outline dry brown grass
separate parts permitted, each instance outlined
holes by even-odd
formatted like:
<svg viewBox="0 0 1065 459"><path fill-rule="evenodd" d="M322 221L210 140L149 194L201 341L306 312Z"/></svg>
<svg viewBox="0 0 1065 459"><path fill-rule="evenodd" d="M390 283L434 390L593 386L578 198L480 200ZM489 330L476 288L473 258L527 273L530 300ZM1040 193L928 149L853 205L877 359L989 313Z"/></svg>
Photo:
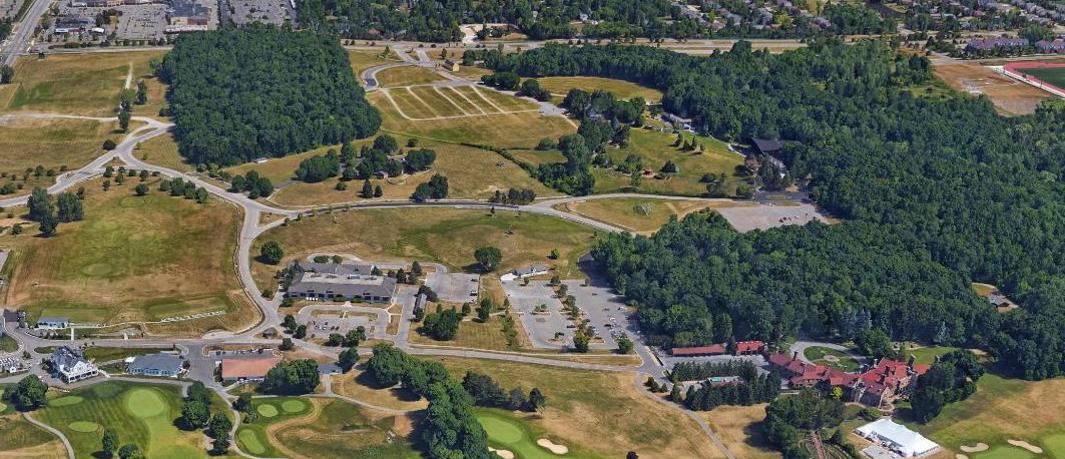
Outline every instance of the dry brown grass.
<svg viewBox="0 0 1065 459"><path fill-rule="evenodd" d="M727 201L704 202L696 201L673 201L653 199L627 198L611 198L609 199L592 199L567 203L558 206L559 210L575 213L597 220L617 225L637 233L648 234L656 231L674 217L681 220L689 214L707 209L751 205L746 203ZM636 211L638 205L650 211L649 215L642 215Z"/></svg>
<svg viewBox="0 0 1065 459"><path fill-rule="evenodd" d="M355 369L345 374L333 377L332 385L334 392L343 396L362 401L376 406L400 410L418 410L425 409L428 405L427 401L421 399L415 400L413 396L400 389L390 388L376 388L367 382L368 377L362 377L363 371Z"/></svg>
<svg viewBox="0 0 1065 459"><path fill-rule="evenodd" d="M1033 113L1039 102L1052 96L1036 88L995 72L986 66L975 63L960 63L958 64L936 64L933 68L937 76L942 79L953 89L966 93L987 95L999 111L1005 114L1019 115Z"/></svg>
<svg viewBox="0 0 1065 459"><path fill-rule="evenodd" d="M676 408L650 399L635 386L635 373L616 373L587 371L500 361L452 358L432 358L443 363L455 377L460 378L469 370L485 373L496 379L504 387L518 387L526 391L538 386L548 399L541 420L531 416L527 421L534 429L543 431L567 445L580 447L606 457L624 457L628 451L637 451L641 458L713 458L722 457L720 452L710 441L695 422L685 416Z"/></svg>
<svg viewBox="0 0 1065 459"><path fill-rule="evenodd" d="M564 95L571 89L580 89L586 91L604 90L611 92L620 99L628 99L639 96L650 102L662 101L662 92L622 80L594 77L547 77L538 79L541 86L554 94Z"/></svg>
<svg viewBox="0 0 1065 459"><path fill-rule="evenodd" d="M4 173L0 180L0 184L11 182L23 187L17 194L28 194L34 186L47 187L54 183L54 177L44 176L38 177L31 173L27 178L25 170L41 166L46 170L50 169L57 173L61 173L63 169L72 170L80 168L106 152L102 148L103 141L108 138L117 139L122 135L113 133L118 123L106 123L82 120L43 120L13 119L0 125L0 172Z"/></svg>
<svg viewBox="0 0 1065 459"><path fill-rule="evenodd" d="M455 339L448 341L437 341L420 333L416 330L420 324L412 324L409 337L410 344L423 345L470 348L493 350L507 350L508 346L502 331L502 319L498 316L492 316L486 324L472 320L466 320L461 322Z"/></svg>
<svg viewBox="0 0 1065 459"><path fill-rule="evenodd" d="M67 458L66 451L59 439L49 433L27 421L17 412L0 416L0 438L4 439L3 443L4 447L0 449L0 458Z"/></svg>
<svg viewBox="0 0 1065 459"><path fill-rule="evenodd" d="M142 160L151 164L157 165L180 171L192 171L196 166L188 164L178 152L178 145L172 135L166 134L161 135L138 144L135 151L134 155Z"/></svg>
<svg viewBox="0 0 1065 459"><path fill-rule="evenodd" d="M781 454L772 448L758 425L765 417L765 408L768 404L760 404L751 406L727 406L719 407L711 411L700 413L728 449L738 457L746 459L759 459L780 458Z"/></svg>
<svg viewBox="0 0 1065 459"><path fill-rule="evenodd" d="M377 79L380 86L387 87L403 86L425 84L445 80L442 76L438 75L434 70L413 65L400 67L390 68L377 73Z"/></svg>

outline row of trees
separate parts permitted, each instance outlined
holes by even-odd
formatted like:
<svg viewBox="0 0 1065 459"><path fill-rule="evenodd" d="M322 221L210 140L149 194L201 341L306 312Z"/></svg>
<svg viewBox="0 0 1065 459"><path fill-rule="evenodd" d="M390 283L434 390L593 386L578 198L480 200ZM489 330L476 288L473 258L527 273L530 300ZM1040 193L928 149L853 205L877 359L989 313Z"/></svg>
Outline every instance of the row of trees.
<svg viewBox="0 0 1065 459"><path fill-rule="evenodd" d="M917 381L917 386L911 397L913 417L920 422L928 422L939 414L946 404L966 399L976 391L976 384L984 373L984 368L973 353L967 350L957 350L941 356L926 373L920 376Z"/></svg>
<svg viewBox="0 0 1065 459"><path fill-rule="evenodd" d="M692 119L695 129L728 140L745 142L754 137L786 140L780 158L826 211L845 221L833 226L813 224L738 235L721 219L699 215L667 226L650 239L613 234L600 240L593 252L618 289L639 305L638 319L655 343L684 345L704 341L718 313L731 315L737 337L773 340L800 332L849 340L862 330L879 329L894 341L908 340L985 347L999 356L1005 367L1028 379L1040 379L1065 374L1065 362L1055 357L1065 351L1065 268L1048 255L1065 252L1065 193L1059 178L1065 176L1065 161L1051 152L1065 149L1065 101L1047 100L1030 116L1000 117L986 99L954 94L933 98L915 96L910 88L931 81L930 62L924 57L896 52L889 41L868 41L847 45L831 40L811 40L807 48L777 55L752 50L749 43L738 41L731 51L698 58L641 46L552 46L492 59L493 68L525 76L580 75L619 78L663 90L665 110ZM1023 307L1001 315L968 287L972 281L995 284Z"/></svg>
<svg viewBox="0 0 1065 459"><path fill-rule="evenodd" d="M253 169L243 176L238 174L231 177L230 182L230 192L242 193L246 192L249 198L254 199L261 197L269 197L274 191L274 187L270 179L263 176Z"/></svg>
<svg viewBox="0 0 1065 459"><path fill-rule="evenodd" d="M462 381L462 386L473 399L475 404L479 406L536 412L543 408L547 400L543 393L537 388L531 389L527 396L519 389L515 388L508 392L503 389L494 379L487 375L471 371L467 371Z"/></svg>
<svg viewBox="0 0 1065 459"><path fill-rule="evenodd" d="M156 74L171 87L166 96L176 125L174 132L181 153L190 163L229 165L245 162L261 156L279 157L291 153L309 150L324 144L335 144L372 135L380 127L380 115L367 101L350 68L347 55L335 36L295 32L271 26L255 24L246 27L222 29L180 37L157 69Z"/></svg>
<svg viewBox="0 0 1065 459"><path fill-rule="evenodd" d="M210 392L200 381L194 381L188 388L181 406L181 416L176 423L181 428L187 430L205 429L205 433L213 439L211 454L216 455L226 454L231 444L230 431L233 425L224 412L218 411L211 413L212 406ZM104 450L107 451L108 439L105 434L104 440Z"/></svg>
<svg viewBox="0 0 1065 459"><path fill-rule="evenodd" d="M492 197L489 198L489 202L511 205L524 205L532 203L536 198L536 194L533 190L525 188L510 188L505 193L500 190L496 190Z"/></svg>
<svg viewBox="0 0 1065 459"><path fill-rule="evenodd" d="M417 202L423 202L432 199L443 199L447 198L449 191L449 187L447 177L440 174L434 174L429 181L418 185L410 198Z"/></svg>

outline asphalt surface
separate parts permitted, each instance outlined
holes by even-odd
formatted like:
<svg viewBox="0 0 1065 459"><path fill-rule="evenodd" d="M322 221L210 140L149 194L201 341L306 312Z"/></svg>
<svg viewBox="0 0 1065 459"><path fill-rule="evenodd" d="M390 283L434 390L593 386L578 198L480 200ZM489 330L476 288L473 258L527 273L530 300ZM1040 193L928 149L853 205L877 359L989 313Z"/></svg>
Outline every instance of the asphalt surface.
<svg viewBox="0 0 1065 459"><path fill-rule="evenodd" d="M27 11L22 21L16 24L15 30L9 37L7 43L0 52L3 65L13 66L21 53L28 52L33 39L34 32L42 16L51 3L51 0L26 0L34 2Z"/></svg>

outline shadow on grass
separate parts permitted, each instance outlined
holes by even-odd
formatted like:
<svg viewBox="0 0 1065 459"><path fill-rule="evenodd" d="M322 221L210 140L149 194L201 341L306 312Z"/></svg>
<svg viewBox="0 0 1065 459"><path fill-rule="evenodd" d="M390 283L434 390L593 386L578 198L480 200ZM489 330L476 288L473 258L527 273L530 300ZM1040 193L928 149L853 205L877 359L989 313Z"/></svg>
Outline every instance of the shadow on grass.
<svg viewBox="0 0 1065 459"><path fill-rule="evenodd" d="M356 383L375 390L379 390L388 389L391 395L404 402L415 402L421 399L421 397L411 391L399 386L390 387L378 384L376 380L371 377L367 372L364 371L353 379Z"/></svg>

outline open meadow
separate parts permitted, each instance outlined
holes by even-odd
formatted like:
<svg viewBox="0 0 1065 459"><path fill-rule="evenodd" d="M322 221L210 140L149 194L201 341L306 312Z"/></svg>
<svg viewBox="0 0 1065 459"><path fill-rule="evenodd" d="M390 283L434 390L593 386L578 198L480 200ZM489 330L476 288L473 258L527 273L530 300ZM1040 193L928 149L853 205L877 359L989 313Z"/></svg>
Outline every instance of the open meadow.
<svg viewBox="0 0 1065 459"><path fill-rule="evenodd" d="M590 92L598 90L610 91L619 99L630 99L634 97L642 97L649 102L660 102L663 95L660 91L623 80L595 77L578 77L546 77L537 79L542 87L556 96L565 96L570 89L579 89Z"/></svg>
<svg viewBox="0 0 1065 459"><path fill-rule="evenodd" d="M342 457L355 459L388 458L416 458L420 456L404 438L411 432L412 424L407 417L386 415L339 400L315 398L254 398L252 405L257 415L256 420L242 425L237 434L238 443L244 451L260 457L325 458Z"/></svg>
<svg viewBox="0 0 1065 459"><path fill-rule="evenodd" d="M558 457L591 458L623 458L628 451L636 451L641 458L713 458L723 456L704 434L696 423L685 416L675 407L649 399L636 385L634 373L596 372L492 360L448 358L430 358L443 363L454 377L461 379L468 369L490 375L505 388L519 388L526 392L537 386L547 398L547 404L540 414L516 413L488 410L491 416L511 426L502 428L511 441L489 434L490 444L497 448L507 444L526 444L523 436L535 443L539 439L544 438L568 448L570 453ZM515 423L521 431L514 436ZM537 446L542 454L548 451Z"/></svg>
<svg viewBox="0 0 1065 459"><path fill-rule="evenodd" d="M703 152L684 151L672 145L677 138L676 134L669 134L646 129L632 129L630 136L629 145L624 148L607 148L607 154L614 164L622 164L630 154L641 158L644 169L653 172L656 177L643 177L635 191L650 193L700 196L707 192L707 184L701 181L705 174L725 174L727 178L727 193L734 193L739 178L734 175L736 167L743 164L743 155L731 152L723 142L709 137L695 136L695 141L703 146ZM630 176L611 169L592 168L596 180L595 193L606 193L632 189L632 181ZM661 170L669 160L678 167L678 173L662 175ZM685 134L685 139L692 139L692 134Z"/></svg>
<svg viewBox="0 0 1065 459"><path fill-rule="evenodd" d="M634 198L604 198L568 202L557 205L556 209L580 215L622 227L635 233L648 234L655 232L673 218L681 220L689 214L716 208L750 205L745 203L724 200L716 201L693 201Z"/></svg>
<svg viewBox="0 0 1065 459"><path fill-rule="evenodd" d="M55 176L65 171L79 169L106 152L101 148L105 139L118 139L121 135L113 132L117 127L117 122L104 123L90 120L37 120L13 118L0 121L0 187L10 183L18 188L14 194L28 194L34 186L48 187L55 183ZM41 174L36 170L39 165Z"/></svg>
<svg viewBox="0 0 1065 459"><path fill-rule="evenodd" d="M436 73L433 69L412 65L385 69L377 73L377 79L380 86L385 87L407 86L412 85L426 84L444 80L444 78Z"/></svg>
<svg viewBox="0 0 1065 459"><path fill-rule="evenodd" d="M746 459L777 459L783 457L769 442L764 433L760 424L765 418L766 403L749 406L721 406L709 411L698 413L704 418L728 449L738 457Z"/></svg>
<svg viewBox="0 0 1065 459"><path fill-rule="evenodd" d="M405 259L440 262L454 270L475 269L474 249L484 246L496 246L502 253L501 272L534 263L554 265L562 278L578 276L577 259L588 250L595 237L595 232L581 225L542 215L498 210L494 215L487 211L443 208L415 208L410 209L366 209L338 211L307 218L272 229L258 238L251 252L258 255L260 245L268 241L277 241L285 252L286 260L301 259L313 253L329 252L348 253L373 261ZM277 267L255 262L252 267L261 286L268 285ZM547 259L552 249L559 249L560 257L556 260Z"/></svg>
<svg viewBox="0 0 1065 459"><path fill-rule="evenodd" d="M134 114L156 116L163 103L163 86L150 77L149 60L162 58L164 53L160 51L49 55L44 59L25 58L16 63L14 84L0 87L0 109L64 113L94 116L110 116L114 114L119 100L119 96L128 76L132 75L131 87L135 88L138 80L144 77L149 85L149 105L134 107Z"/></svg>
<svg viewBox="0 0 1065 459"><path fill-rule="evenodd" d="M94 457L101 447L100 437L106 428L115 429L120 435L120 444L135 443L147 457L166 459L208 458L201 431L186 432L178 429L173 422L180 416L181 395L179 387L170 385L135 384L126 382L107 381L65 394L57 394L48 401L48 406L34 413L37 419L61 431L69 439L77 457Z"/></svg>
<svg viewBox="0 0 1065 459"><path fill-rule="evenodd" d="M85 221L61 224L57 236L49 238L34 237L35 225L26 225L28 234L3 236L0 243L15 249L12 262L15 266L6 302L29 312L33 318L44 315L69 317L73 322L111 324L133 321L156 321L186 314L225 311L225 320L209 319L181 322L197 334L214 327L236 329L255 319L255 312L247 302L236 280L233 261L239 215L229 205L213 199L204 204L163 194L154 180L150 181L152 192L139 198L132 191L136 178L103 192L99 179L86 183Z"/></svg>

